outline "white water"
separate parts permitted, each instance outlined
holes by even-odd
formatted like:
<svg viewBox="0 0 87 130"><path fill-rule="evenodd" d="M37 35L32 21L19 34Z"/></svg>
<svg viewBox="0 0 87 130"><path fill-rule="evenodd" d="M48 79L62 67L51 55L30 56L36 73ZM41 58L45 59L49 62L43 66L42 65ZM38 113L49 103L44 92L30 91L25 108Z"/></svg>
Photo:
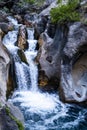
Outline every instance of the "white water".
<svg viewBox="0 0 87 130"><path fill-rule="evenodd" d="M37 51L35 51L36 46L37 42L38 41L34 40L34 30L33 29L31 30L28 29L28 38L30 39L27 40L29 44L29 48L25 53L26 57L30 67L30 71L31 85L31 90L33 91L37 91L38 89L38 84L37 86L38 82L37 84L38 78L37 80L38 76L38 70L36 64L34 62L34 58L36 57L37 53Z"/></svg>
<svg viewBox="0 0 87 130"><path fill-rule="evenodd" d="M57 106L58 101L59 103L58 96L52 95L47 93L43 93L39 92L38 87L38 82L37 84L38 78L38 71L37 66L34 61L35 56L36 58L37 52L36 50L35 50L37 42L38 41L34 40L34 30L32 29L28 29L28 38L31 38L27 40L29 44L29 48L28 50L24 52L26 57L29 64L29 66L22 62L21 61L21 60L17 53L18 49L19 49L15 44L17 41L17 36L18 32L17 31L13 31L9 32L5 37L4 36L3 43L8 49L13 56L13 58L15 62L15 71L17 78L17 83L18 87L17 91L15 91L12 98L13 98L13 102L20 102L21 100L21 107L32 108L32 110L35 109L37 111L50 111L54 110ZM27 75L28 71L30 74L30 78L29 75ZM30 83L28 80L29 77L30 79ZM19 95L19 97L17 96L16 98L16 95ZM27 69L27 73L26 71Z"/></svg>
<svg viewBox="0 0 87 130"><path fill-rule="evenodd" d="M9 16L7 17L10 22L14 25L17 25L18 27L18 21L11 16Z"/></svg>
<svg viewBox="0 0 87 130"><path fill-rule="evenodd" d="M17 31L12 31L10 32L4 37L3 42L6 46L12 55L15 63L15 72L17 79L17 83L18 87L16 91L14 93L11 99L8 100L12 102L16 105L20 107L20 108L23 112L25 119L25 130L83 130L87 130L87 127L84 126L80 128L80 123L81 121L85 122L85 117L86 111L84 108L83 111L80 107L64 104L60 102L58 95L55 94L41 93L38 88L38 81L37 83L38 77L38 71L37 66L34 61L35 56L36 58L37 52L36 50L35 50L37 42L38 41L34 40L34 30L32 29L28 29L28 38L29 48L28 50L24 52L26 56L29 66L22 62L20 58L17 53L17 51L19 48L15 46L15 42L17 41Z"/></svg>

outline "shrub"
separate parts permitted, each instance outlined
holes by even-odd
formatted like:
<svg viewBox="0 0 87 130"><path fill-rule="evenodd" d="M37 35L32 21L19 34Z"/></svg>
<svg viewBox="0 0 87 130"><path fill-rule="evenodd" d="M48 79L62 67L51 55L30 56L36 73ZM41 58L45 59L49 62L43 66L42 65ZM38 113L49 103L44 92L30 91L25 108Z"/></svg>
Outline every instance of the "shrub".
<svg viewBox="0 0 87 130"><path fill-rule="evenodd" d="M80 16L76 9L79 3L79 0L70 0L67 2L68 3L63 5L61 0L57 2L60 2L59 6L58 6L55 8L51 9L50 15L51 13L51 18L52 22L57 23L57 22L60 23L64 23L72 21L79 21L80 20Z"/></svg>

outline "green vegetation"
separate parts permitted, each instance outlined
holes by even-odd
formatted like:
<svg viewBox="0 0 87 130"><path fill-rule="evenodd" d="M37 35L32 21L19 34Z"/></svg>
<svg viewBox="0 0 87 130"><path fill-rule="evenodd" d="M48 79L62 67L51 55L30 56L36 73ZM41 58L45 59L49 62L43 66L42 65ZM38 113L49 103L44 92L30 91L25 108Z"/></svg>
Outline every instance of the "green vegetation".
<svg viewBox="0 0 87 130"><path fill-rule="evenodd" d="M34 4L35 2L35 0L25 0L23 1L30 4Z"/></svg>
<svg viewBox="0 0 87 130"><path fill-rule="evenodd" d="M79 1L80 0L67 0L69 1L65 4L62 4L62 0L58 0L58 4L59 3L57 7L52 9L51 10L50 15L51 13L51 18L52 22L57 23L63 23L70 22L73 21L71 22L78 21L80 20L80 15L77 11L76 8L78 7Z"/></svg>
<svg viewBox="0 0 87 130"><path fill-rule="evenodd" d="M19 130L24 130L24 128L21 122L10 113L10 110L7 106L6 108L6 112L8 116L9 114L9 117L17 123Z"/></svg>

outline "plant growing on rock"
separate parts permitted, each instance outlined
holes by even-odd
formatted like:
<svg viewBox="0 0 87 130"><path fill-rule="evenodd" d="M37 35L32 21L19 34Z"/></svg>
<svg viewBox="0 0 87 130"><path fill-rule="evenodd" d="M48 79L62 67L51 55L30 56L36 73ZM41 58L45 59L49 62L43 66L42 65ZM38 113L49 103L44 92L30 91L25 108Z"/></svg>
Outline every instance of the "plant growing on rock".
<svg viewBox="0 0 87 130"><path fill-rule="evenodd" d="M52 9L51 10L50 15L51 13L51 18L52 22L57 23L63 23L70 22L79 21L80 19L80 15L76 9L77 8L79 4L79 0L68 0L67 3L63 4L62 1L63 0L58 0L58 4L59 3L57 7Z"/></svg>
<svg viewBox="0 0 87 130"><path fill-rule="evenodd" d="M13 120L15 121L18 126L19 130L24 130L24 128L21 122L15 117L11 114L10 110L6 105L6 112L9 117Z"/></svg>

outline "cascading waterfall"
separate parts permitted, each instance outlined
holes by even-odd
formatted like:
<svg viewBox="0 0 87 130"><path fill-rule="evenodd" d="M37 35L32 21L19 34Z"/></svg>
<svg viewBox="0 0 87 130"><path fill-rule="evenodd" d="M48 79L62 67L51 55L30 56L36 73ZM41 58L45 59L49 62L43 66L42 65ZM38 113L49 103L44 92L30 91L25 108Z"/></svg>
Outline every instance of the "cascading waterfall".
<svg viewBox="0 0 87 130"><path fill-rule="evenodd" d="M18 88L20 91L21 89L25 90L29 88L29 83L27 82L30 82L30 78L26 78L29 76L29 68L26 64L22 62L18 54L17 53L19 49L16 45L15 47L15 42L17 41L17 37L18 31L12 31L8 32L7 36L6 34L3 40L3 44L7 47L13 58L15 66L15 72L17 76L16 77ZM27 74L26 72L27 70Z"/></svg>
<svg viewBox="0 0 87 130"><path fill-rule="evenodd" d="M18 56L17 52L19 48L16 46L15 45L16 40L17 42L17 38L18 30L9 32L5 37L4 36L3 42L8 49L12 55L14 60L15 66L15 71L17 79L17 83L18 87L16 91L14 93L11 99L8 100L11 102L12 102L20 108L24 115L25 121L25 130L87 130L87 123L86 125L87 117L87 111L86 109L76 105L70 105L61 103L59 99L58 94L55 94L41 93L38 88L38 81L37 83L38 75L38 71L37 66L34 61L35 56L37 55L37 51L35 50L37 42L34 38L33 33L34 35L34 29L28 29L30 28L27 29L28 33L28 37L29 49L24 52L26 56L29 66L21 61L20 57Z"/></svg>
<svg viewBox="0 0 87 130"><path fill-rule="evenodd" d="M35 51L36 46L37 42L38 41L34 40L34 29L27 29L28 31L28 39L30 40L27 40L29 44L29 48L25 53L26 57L30 67L30 71L31 85L31 89L32 91L36 91L38 89L37 82L38 72L37 67L34 62L35 61L33 61L37 54L37 51Z"/></svg>

